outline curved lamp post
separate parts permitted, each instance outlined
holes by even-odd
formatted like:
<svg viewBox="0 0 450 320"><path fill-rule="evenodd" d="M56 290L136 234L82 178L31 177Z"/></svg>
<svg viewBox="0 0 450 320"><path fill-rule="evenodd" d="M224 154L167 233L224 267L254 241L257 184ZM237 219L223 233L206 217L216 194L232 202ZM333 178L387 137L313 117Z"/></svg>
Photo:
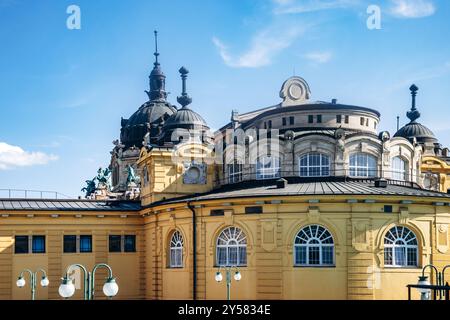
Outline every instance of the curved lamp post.
<svg viewBox="0 0 450 320"><path fill-rule="evenodd" d="M35 294L37 285L36 281L37 277L37 275L40 271L43 274L41 279L40 284L42 287L46 287L49 285L49 281L46 273L45 270L41 268L34 272L30 271L32 270L26 269L22 270L16 282L17 287L21 288L25 286L26 282L24 277L24 273L28 273L30 275L31 295L31 299L35 301Z"/></svg>
<svg viewBox="0 0 450 320"><path fill-rule="evenodd" d="M448 267L450 267L450 265L446 265L442 270L441 273L433 264L429 264L425 266L424 266L422 270L422 274L419 278L418 285L431 285L431 284L428 279L428 276L425 276L425 269L430 268L432 273L434 271L436 275L436 284L439 286L444 286L445 284L445 272ZM430 300L431 289L421 288L417 289L421 294L421 300ZM440 289L439 292L439 297L442 298L442 293Z"/></svg>
<svg viewBox="0 0 450 320"><path fill-rule="evenodd" d="M65 276L63 277L58 291L61 297L67 299L71 297L75 292L75 287L72 281L69 277L69 270L75 267L77 267L83 271L84 287L84 300L94 300L95 284L95 273L97 269L102 268L106 268L108 271L108 276L103 286L103 293L110 299L117 295L119 288L113 276L111 267L105 263L101 263L95 265L92 272L88 272L84 266L80 264L75 264L71 265L67 268Z"/></svg>
<svg viewBox="0 0 450 320"><path fill-rule="evenodd" d="M223 279L222 273L219 271L224 268L226 275L227 296L227 300L230 300L231 278L231 272L234 268L235 271L234 276L234 280L236 281L240 281L242 277L238 267L234 266L230 266L222 267L223 266L219 267L217 273L216 271L215 280L220 283Z"/></svg>

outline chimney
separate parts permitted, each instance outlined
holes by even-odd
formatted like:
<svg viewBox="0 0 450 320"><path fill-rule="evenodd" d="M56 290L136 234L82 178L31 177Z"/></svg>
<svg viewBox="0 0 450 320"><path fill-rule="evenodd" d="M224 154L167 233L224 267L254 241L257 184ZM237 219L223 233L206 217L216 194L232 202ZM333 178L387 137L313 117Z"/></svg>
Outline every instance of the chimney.
<svg viewBox="0 0 450 320"><path fill-rule="evenodd" d="M281 178L276 181L276 185L278 189L285 188L286 188L286 187L288 183L289 182L285 179Z"/></svg>
<svg viewBox="0 0 450 320"><path fill-rule="evenodd" d="M375 182L375 187L380 188L386 188L388 184L387 180L385 179L376 179Z"/></svg>

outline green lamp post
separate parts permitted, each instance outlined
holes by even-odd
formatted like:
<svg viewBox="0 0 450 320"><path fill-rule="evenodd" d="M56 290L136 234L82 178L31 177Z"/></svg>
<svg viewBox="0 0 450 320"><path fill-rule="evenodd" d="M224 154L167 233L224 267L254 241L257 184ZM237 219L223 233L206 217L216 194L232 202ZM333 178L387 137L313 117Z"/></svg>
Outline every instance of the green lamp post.
<svg viewBox="0 0 450 320"><path fill-rule="evenodd" d="M26 269L22 270L16 282L17 287L22 288L25 286L26 282L24 277L24 273L28 273L30 276L31 296L31 300L35 300L35 295L37 284L37 274L42 271L42 277L40 283L41 287L46 287L49 285L49 281L46 273L45 270L41 269L36 270L38 271L33 272L29 269Z"/></svg>
<svg viewBox="0 0 450 320"><path fill-rule="evenodd" d="M66 271L65 275L62 279L58 292L59 292L60 296L66 299L72 297L75 292L75 287L72 281L69 276L69 271L74 268L80 268L83 272L84 296L84 300L93 300L95 291L95 272L100 268L106 268L108 271L108 276L103 286L103 293L110 299L117 295L119 288L113 276L111 267L105 263L101 263L95 265L91 273L83 265L79 264L74 264L69 266Z"/></svg>
<svg viewBox="0 0 450 320"><path fill-rule="evenodd" d="M235 271L234 276L234 280L236 281L240 281L242 277L242 276L237 266L223 266L219 267L217 273L216 271L215 280L220 283L223 279L222 273L219 271L224 268L226 275L227 296L227 300L230 300L231 280L232 281L231 275L233 268Z"/></svg>

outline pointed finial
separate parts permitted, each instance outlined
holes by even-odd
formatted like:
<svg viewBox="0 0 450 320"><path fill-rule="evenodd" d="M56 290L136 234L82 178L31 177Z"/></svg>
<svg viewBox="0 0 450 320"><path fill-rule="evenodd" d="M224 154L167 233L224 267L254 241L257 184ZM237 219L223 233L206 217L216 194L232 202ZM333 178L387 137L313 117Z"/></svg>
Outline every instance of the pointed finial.
<svg viewBox="0 0 450 320"><path fill-rule="evenodd" d="M192 102L192 98L190 97L189 96L186 91L186 83L187 75L189 72L184 66L179 69L179 70L182 80L182 92L181 96L177 97L177 100L182 106L184 108Z"/></svg>
<svg viewBox="0 0 450 320"><path fill-rule="evenodd" d="M412 121L410 122L415 122L420 116L421 115L419 111L416 108L416 98L417 92L419 88L414 84L412 84L409 89L410 89L412 98L412 103L411 110L407 112L407 117Z"/></svg>
<svg viewBox="0 0 450 320"><path fill-rule="evenodd" d="M155 57L155 61L154 65L156 66L159 65L158 58L159 55L158 51L157 34L158 33L156 29L154 32L155 44L155 51L154 55Z"/></svg>

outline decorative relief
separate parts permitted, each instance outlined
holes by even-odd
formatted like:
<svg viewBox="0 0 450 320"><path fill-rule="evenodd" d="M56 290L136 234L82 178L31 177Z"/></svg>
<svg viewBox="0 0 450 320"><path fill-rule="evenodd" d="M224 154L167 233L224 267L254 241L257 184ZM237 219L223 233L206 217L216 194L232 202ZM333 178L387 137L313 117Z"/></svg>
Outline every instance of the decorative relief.
<svg viewBox="0 0 450 320"><path fill-rule="evenodd" d="M369 225L369 220L355 220L357 221L352 220L352 245L355 250L360 251L365 251L369 250L370 246L368 239Z"/></svg>
<svg viewBox="0 0 450 320"><path fill-rule="evenodd" d="M406 207L400 207L399 212L400 210L399 216L399 220L398 220L400 224L408 224L410 216L409 213L409 209Z"/></svg>
<svg viewBox="0 0 450 320"><path fill-rule="evenodd" d="M234 220L233 211L232 209L228 210L225 210L224 213L224 219L225 225L229 226L234 224Z"/></svg>
<svg viewBox="0 0 450 320"><path fill-rule="evenodd" d="M316 206L310 206L308 209L307 216L308 222L312 224L314 223L318 223L320 219L320 212L318 207Z"/></svg>
<svg viewBox="0 0 450 320"><path fill-rule="evenodd" d="M185 170L184 172L183 179L183 183L186 184L206 184L206 171L207 167L205 163L198 163L194 161L190 163L185 161L184 166Z"/></svg>
<svg viewBox="0 0 450 320"><path fill-rule="evenodd" d="M273 251L276 247L276 242L277 220L262 220L261 223L262 246L262 248L266 251Z"/></svg>
<svg viewBox="0 0 450 320"><path fill-rule="evenodd" d="M440 224L438 225L437 226L437 250L441 253L446 253L448 250L448 237L449 239L448 230L448 225L446 224Z"/></svg>
<svg viewBox="0 0 450 320"><path fill-rule="evenodd" d="M280 98L283 98L282 106L298 105L310 99L310 94L311 94L308 83L302 78L297 76L293 76L284 82L280 91Z"/></svg>

